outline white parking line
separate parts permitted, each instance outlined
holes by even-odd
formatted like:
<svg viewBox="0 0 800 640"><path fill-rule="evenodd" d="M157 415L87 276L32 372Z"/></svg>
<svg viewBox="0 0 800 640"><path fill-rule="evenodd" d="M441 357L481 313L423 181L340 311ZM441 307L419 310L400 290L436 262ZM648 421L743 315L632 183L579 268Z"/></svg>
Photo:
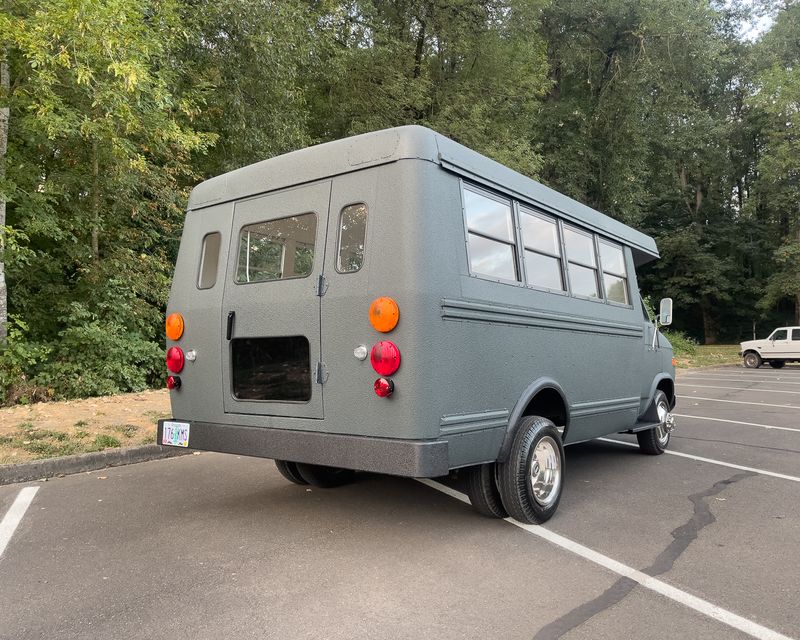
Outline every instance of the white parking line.
<svg viewBox="0 0 800 640"><path fill-rule="evenodd" d="M721 381L744 382L753 382L759 384L767 383L800 386L800 382L788 382L775 379L776 380L741 377L725 376L727 377L697 376L680 376L678 379L678 384L685 384L680 380L698 380Z"/></svg>
<svg viewBox="0 0 800 640"><path fill-rule="evenodd" d="M772 430L771 429L795 432L800 432L800 428L794 428L784 427L754 423L718 418L704 417L673 413L674 416L679 417L701 420L705 420L728 423L750 426L759 427Z"/></svg>
<svg viewBox="0 0 800 640"><path fill-rule="evenodd" d="M697 388L726 389L744 391L751 391L763 393L779 393L800 395L800 391L776 390L756 388L742 388L722 386L702 385L678 382L677 386L687 386Z"/></svg>
<svg viewBox="0 0 800 640"><path fill-rule="evenodd" d="M646 588L733 628L737 629L759 640L792 640L791 638L682 590L602 554L592 549L539 525L524 524L507 517L505 521L525 531L579 556L616 574L631 579ZM467 496L456 490L429 479L417 479L421 483L469 505L469 500Z"/></svg>
<svg viewBox="0 0 800 640"><path fill-rule="evenodd" d="M796 409L800 408L799 406L793 405L772 404L764 403L729 400L715 398L711 398L695 396L678 395L675 397L687 399L711 401L717 402L730 403L768 407L789 408Z"/></svg>
<svg viewBox="0 0 800 640"><path fill-rule="evenodd" d="M741 470L747 471L763 475L796 482L800 482L800 477L793 476L751 467L735 464L676 451L666 450L665 454L691 459L716 465ZM638 444L607 438L596 438L600 441L618 444L630 447L638 447Z"/></svg>
<svg viewBox="0 0 800 640"><path fill-rule="evenodd" d="M22 488L6 514L0 524L0 555L1 557L7 545L33 499L35 495L38 491L39 487L34 486Z"/></svg>

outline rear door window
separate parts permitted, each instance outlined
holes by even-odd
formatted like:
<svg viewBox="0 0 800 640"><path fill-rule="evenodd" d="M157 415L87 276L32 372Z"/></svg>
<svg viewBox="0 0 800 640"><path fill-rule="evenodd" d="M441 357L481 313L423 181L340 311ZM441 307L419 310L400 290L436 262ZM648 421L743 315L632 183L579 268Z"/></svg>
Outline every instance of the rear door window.
<svg viewBox="0 0 800 640"><path fill-rule="evenodd" d="M300 215L260 222L242 227L239 238L238 264L235 281L239 284L307 277L313 270L317 218L314 212Z"/></svg>
<svg viewBox="0 0 800 640"><path fill-rule="evenodd" d="M800 329L793 329L792 332L792 340L795 341L800 341Z"/></svg>

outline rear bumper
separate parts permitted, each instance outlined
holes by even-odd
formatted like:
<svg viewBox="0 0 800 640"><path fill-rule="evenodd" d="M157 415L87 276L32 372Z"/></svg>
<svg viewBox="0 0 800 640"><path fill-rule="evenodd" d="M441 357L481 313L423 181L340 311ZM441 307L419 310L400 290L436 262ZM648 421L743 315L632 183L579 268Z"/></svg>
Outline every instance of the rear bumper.
<svg viewBox="0 0 800 640"><path fill-rule="evenodd" d="M190 423L189 448L345 468L410 477L435 477L446 475L449 470L448 442L436 440L405 440L279 429L189 421L181 421ZM157 443L162 444L163 420L158 420Z"/></svg>

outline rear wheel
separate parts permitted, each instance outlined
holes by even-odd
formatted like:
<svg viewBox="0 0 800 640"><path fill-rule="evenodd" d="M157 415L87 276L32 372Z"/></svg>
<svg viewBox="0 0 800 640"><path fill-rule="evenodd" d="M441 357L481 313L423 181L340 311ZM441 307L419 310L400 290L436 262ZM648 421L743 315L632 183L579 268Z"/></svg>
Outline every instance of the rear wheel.
<svg viewBox="0 0 800 640"><path fill-rule="evenodd" d="M353 479L355 472L351 470L310 464L297 463L297 468L300 476L306 483L319 488L330 488L342 485L349 482Z"/></svg>
<svg viewBox="0 0 800 640"><path fill-rule="evenodd" d="M506 518L508 514L503 506L502 500L495 479L495 471L496 467L494 463L473 466L467 472L467 492L474 509L484 516L496 518Z"/></svg>
<svg viewBox="0 0 800 640"><path fill-rule="evenodd" d="M670 412L669 403L665 394L661 391L657 391L654 399L659 419L659 423L656 427L643 431L637 432L636 436L641 450L645 453L651 455L660 455L665 451L669 443L671 431L674 429L674 418Z"/></svg>
<svg viewBox="0 0 800 640"><path fill-rule="evenodd" d="M275 464L278 470L281 474L285 478L291 482L300 485L304 485L308 484L300 475L299 471L295 462L280 460L274 460Z"/></svg>
<svg viewBox="0 0 800 640"><path fill-rule="evenodd" d="M777 369L783 368L785 364L785 361L781 360L773 360L769 362L769 364L772 368Z"/></svg>
<svg viewBox="0 0 800 640"><path fill-rule="evenodd" d="M526 416L521 420L515 435L508 460L498 465L498 483L503 505L510 515L521 522L535 524L540 524L550 519L557 510L563 488L564 461L564 450L560 435L553 422L548 419L537 416Z"/></svg>
<svg viewBox="0 0 800 640"><path fill-rule="evenodd" d="M751 351L746 353L743 358L744 366L747 368L758 368L762 365L762 360L759 354Z"/></svg>

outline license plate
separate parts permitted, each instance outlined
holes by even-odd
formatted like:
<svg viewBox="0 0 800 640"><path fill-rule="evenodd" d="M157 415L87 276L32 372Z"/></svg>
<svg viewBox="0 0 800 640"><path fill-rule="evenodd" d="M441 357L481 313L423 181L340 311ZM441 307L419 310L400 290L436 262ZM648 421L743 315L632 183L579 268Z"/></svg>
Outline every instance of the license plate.
<svg viewBox="0 0 800 640"><path fill-rule="evenodd" d="M188 447L189 440L190 424L182 422L167 421L163 423L162 442L163 445L184 447Z"/></svg>

